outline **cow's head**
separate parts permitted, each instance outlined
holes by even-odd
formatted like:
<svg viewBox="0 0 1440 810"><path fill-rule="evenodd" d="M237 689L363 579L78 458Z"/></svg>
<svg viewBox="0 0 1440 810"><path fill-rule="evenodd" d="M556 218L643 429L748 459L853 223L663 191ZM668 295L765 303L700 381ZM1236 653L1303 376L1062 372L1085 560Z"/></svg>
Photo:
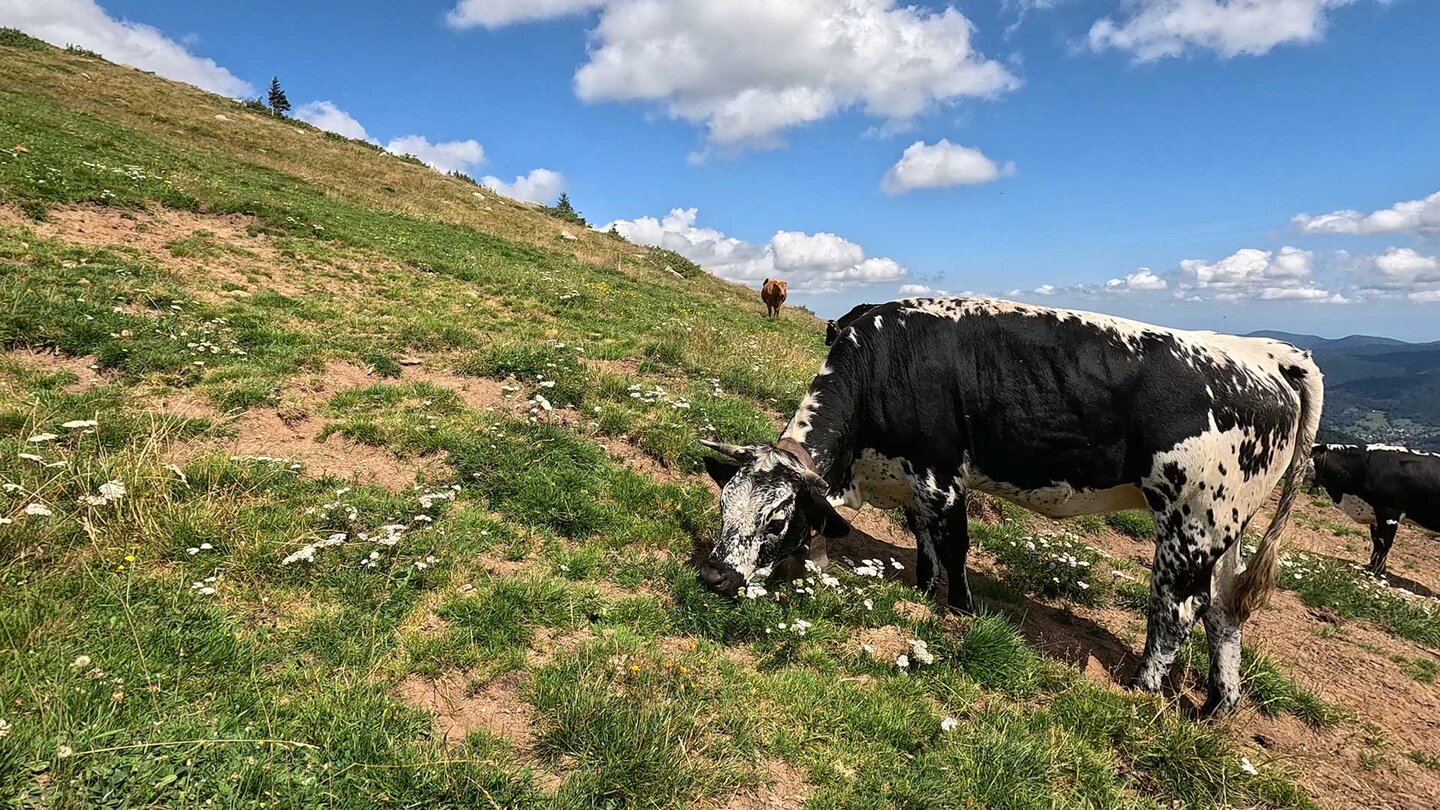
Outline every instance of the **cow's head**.
<svg viewBox="0 0 1440 810"><path fill-rule="evenodd" d="M720 498L722 526L713 550L699 572L706 587L719 593L734 594L748 582L767 574L776 563L799 552L816 531L828 537L843 537L851 531L848 523L837 513L826 498L827 486L821 477L795 454L771 445L738 446L704 441L705 445L728 458L724 460L705 458L706 470L721 488Z"/></svg>

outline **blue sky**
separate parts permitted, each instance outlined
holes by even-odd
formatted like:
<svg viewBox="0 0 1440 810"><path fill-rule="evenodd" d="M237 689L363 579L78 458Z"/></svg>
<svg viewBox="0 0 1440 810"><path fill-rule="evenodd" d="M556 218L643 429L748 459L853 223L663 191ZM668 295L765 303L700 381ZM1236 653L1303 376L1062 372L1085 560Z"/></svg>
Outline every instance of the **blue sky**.
<svg viewBox="0 0 1440 810"><path fill-rule="evenodd" d="M310 119L467 172L512 195L549 198L562 187L593 224L612 223L633 239L678 249L724 276L756 285L768 274L790 278L793 301L830 315L862 300L884 300L918 288L977 292L1114 313L1177 326L1235 331L1275 328L1337 336L1357 332L1440 340L1440 47L1440 2L1409 0L997 0L906 5L880 0L444 0L404 3L180 3L140 0L0 0L0 21L232 95L259 91L273 74Z"/></svg>

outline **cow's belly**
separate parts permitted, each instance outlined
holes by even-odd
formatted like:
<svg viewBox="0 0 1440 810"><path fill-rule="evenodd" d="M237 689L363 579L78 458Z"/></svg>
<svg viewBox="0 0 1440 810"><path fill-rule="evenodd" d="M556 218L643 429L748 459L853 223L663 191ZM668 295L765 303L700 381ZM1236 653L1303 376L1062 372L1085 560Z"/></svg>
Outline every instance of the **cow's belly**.
<svg viewBox="0 0 1440 810"><path fill-rule="evenodd" d="M1341 510L1354 521L1363 525L1374 525L1376 518L1374 508L1361 497L1347 493L1342 496L1338 505Z"/></svg>
<svg viewBox="0 0 1440 810"><path fill-rule="evenodd" d="M884 456L866 448L858 455L851 468L851 482L841 497L840 502L852 508L858 508L865 503L881 509L893 509L911 506L914 502L913 485L900 460Z"/></svg>
<svg viewBox="0 0 1440 810"><path fill-rule="evenodd" d="M1032 489L1023 489L1007 483L992 480L981 474L972 473L967 479L968 487L1001 497L1048 517L1057 518L1149 508L1140 489L1133 485L1124 485L1103 489L1077 489L1067 483Z"/></svg>

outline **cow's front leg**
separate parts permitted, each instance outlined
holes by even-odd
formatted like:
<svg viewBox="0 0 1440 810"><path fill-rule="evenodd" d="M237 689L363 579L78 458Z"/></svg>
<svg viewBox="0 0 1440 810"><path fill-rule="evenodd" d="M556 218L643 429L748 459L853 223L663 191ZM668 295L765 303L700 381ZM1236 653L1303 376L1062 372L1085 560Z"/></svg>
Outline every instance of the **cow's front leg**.
<svg viewBox="0 0 1440 810"><path fill-rule="evenodd" d="M913 511L907 511L907 517L917 538L917 587L934 598L938 606L963 613L973 612L973 602L968 583L966 567L969 545L967 516L964 507L964 499L962 495L931 506L922 506ZM936 587L936 580L942 573L945 584L943 591Z"/></svg>
<svg viewBox="0 0 1440 810"><path fill-rule="evenodd" d="M1377 576L1384 576L1389 553L1393 545L1402 515L1389 511L1376 510L1375 519L1376 523L1369 528L1372 542L1372 553L1368 568L1371 573Z"/></svg>
<svg viewBox="0 0 1440 810"><path fill-rule="evenodd" d="M1189 538L1183 532L1162 533L1157 546L1152 572L1151 589L1147 613L1147 636L1139 667L1132 686L1155 693L1161 689L1163 679L1194 623L1210 604L1210 583L1214 557L1208 548L1202 548L1199 540ZM1165 515L1157 515L1157 525L1166 526Z"/></svg>

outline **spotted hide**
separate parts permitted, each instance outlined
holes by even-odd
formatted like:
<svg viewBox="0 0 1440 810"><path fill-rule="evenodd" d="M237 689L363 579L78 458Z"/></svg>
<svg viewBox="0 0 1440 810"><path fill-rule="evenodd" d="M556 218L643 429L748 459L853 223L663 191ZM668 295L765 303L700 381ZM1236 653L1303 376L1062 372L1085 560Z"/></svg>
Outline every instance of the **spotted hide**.
<svg viewBox="0 0 1440 810"><path fill-rule="evenodd" d="M834 537L849 530L832 506L902 508L917 539L917 584L943 605L967 612L973 606L965 572L969 543L965 501L970 489L996 494L1053 518L1144 507L1153 513L1158 531L1144 645L1136 686L1155 691L1197 618L1206 624L1211 664L1207 713L1229 712L1239 698L1240 626L1273 587L1279 540L1304 474L1323 399L1321 374L1307 354L1281 341L1172 330L1107 316L978 298L905 299L873 307L844 328L777 444L745 447L709 444L730 459L709 461L710 474L721 484L722 530L700 575L712 589L732 593L802 547L813 530ZM1275 516L1246 569L1239 537L1283 475L1287 481Z"/></svg>
<svg viewBox="0 0 1440 810"><path fill-rule="evenodd" d="M1400 523L1409 522L1440 533L1440 456L1387 445L1315 445L1312 451L1315 487L1323 490L1336 505L1357 522L1369 527L1372 543L1369 571L1377 575L1385 574L1387 559Z"/></svg>

